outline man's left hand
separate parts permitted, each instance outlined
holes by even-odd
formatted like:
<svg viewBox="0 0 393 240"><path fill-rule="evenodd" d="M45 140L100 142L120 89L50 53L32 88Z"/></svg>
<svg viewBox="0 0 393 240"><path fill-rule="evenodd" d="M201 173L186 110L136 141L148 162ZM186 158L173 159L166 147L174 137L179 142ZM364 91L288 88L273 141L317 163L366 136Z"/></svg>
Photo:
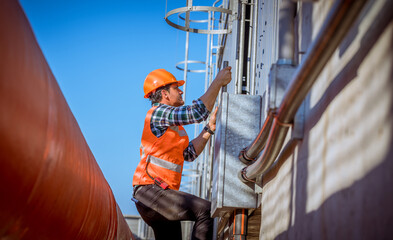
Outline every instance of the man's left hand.
<svg viewBox="0 0 393 240"><path fill-rule="evenodd" d="M208 122L209 128L210 130L214 132L216 129L216 117L218 109L218 107L216 107L214 111L212 113L210 117L209 124Z"/></svg>

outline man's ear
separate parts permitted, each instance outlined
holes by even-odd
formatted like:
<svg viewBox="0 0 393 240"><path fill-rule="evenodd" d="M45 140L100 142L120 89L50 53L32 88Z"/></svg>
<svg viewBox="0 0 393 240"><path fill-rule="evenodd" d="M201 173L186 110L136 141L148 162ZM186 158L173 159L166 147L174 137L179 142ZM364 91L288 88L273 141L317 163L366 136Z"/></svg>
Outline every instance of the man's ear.
<svg viewBox="0 0 393 240"><path fill-rule="evenodd" d="M162 98L165 99L163 98L168 99L169 92L167 90L163 89L161 92Z"/></svg>

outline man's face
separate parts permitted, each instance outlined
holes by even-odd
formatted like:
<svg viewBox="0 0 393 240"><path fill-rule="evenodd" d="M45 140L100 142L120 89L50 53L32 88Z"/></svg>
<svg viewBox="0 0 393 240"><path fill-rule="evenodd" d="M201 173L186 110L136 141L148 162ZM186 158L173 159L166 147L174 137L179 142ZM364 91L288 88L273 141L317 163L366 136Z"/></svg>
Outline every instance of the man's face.
<svg viewBox="0 0 393 240"><path fill-rule="evenodd" d="M175 106L175 107L182 106L184 103L182 96L183 92L179 89L178 84L175 83L170 86L168 93L169 98L168 105Z"/></svg>

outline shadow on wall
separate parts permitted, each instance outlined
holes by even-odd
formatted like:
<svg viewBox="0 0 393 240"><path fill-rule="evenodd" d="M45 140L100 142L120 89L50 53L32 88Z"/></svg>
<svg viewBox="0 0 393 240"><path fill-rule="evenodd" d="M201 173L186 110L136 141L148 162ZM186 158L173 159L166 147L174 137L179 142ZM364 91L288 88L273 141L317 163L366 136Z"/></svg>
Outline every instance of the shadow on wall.
<svg viewBox="0 0 393 240"><path fill-rule="evenodd" d="M298 35L296 39L297 44L300 48L295 50L299 51L294 55L300 57L306 53L308 48L312 44L313 26L312 18L313 14L313 3L307 2L302 3L301 13L297 13L297 22L303 24L300 26L296 26L300 29L299 35L302 36L300 43ZM300 195L307 196L306 187L301 184L306 183L308 178L308 173L306 169L301 174L301 182L298 181L299 177L299 172L297 175L297 181L291 176L290 188L290 196L296 195L297 198ZM268 185L270 181L275 180L281 168L288 159L288 155L278 158L267 173L263 175L262 186L264 188ZM300 199L291 197L289 200L289 219L294 219L292 215L294 211L293 208L296 207L296 213L301 212L306 212L306 203ZM268 221L265 219L269 218L269 214L267 210L262 209L262 220L260 237L264 236L264 229L276 229L276 221ZM297 139L288 144L288 152L293 153L298 143ZM304 139L300 146L303 146L303 151L308 153L308 148L307 137L304 135ZM310 109L309 96L308 94L305 100L304 99L306 109ZM307 155L301 161L303 166L307 166ZM294 168L292 166L290 175L295 176ZM291 156L291 165L294 166L295 162L294 158ZM293 220L300 223L297 227L301 227L303 225L297 219ZM291 224L289 220L287 228L285 229L289 229ZM295 62L301 62L301 59L295 59ZM285 237L289 238L289 235L285 234ZM264 204L262 201L262 208L264 208ZM294 201L298 205L294 206ZM295 183L297 187L293 187ZM296 189L296 194L293 190ZM298 237L291 237L296 239ZM276 198L280 200L280 197ZM294 216L298 218L298 215Z"/></svg>
<svg viewBox="0 0 393 240"><path fill-rule="evenodd" d="M380 164L375 167L359 180L355 181L352 185L333 194L329 197L315 210L307 213L307 184L310 180L308 170L309 136L306 135L299 148L301 150L296 167L297 171L295 183L297 188L291 187L291 193L295 200L290 206L291 214L294 213L292 225L288 226L288 230L278 235L275 239L314 239L318 238L329 239L390 239L393 234L393 186L393 139L390 135L387 154L380 160ZM392 8L392 1L386 1L385 5L363 37L358 51L343 69L333 80L322 97L313 108L309 110L306 127L306 134L318 123L330 104L350 82L357 77L358 69L380 37L391 23L393 19ZM390 61L390 71L387 75L390 80L385 81L385 91L393 97L393 63ZM351 31L340 48L340 55L348 48L348 42L352 41L353 35L358 30ZM393 125L393 102L391 102L387 116L387 124ZM390 42L389 53L393 52L393 46ZM307 98L306 102L309 107L311 102ZM369 11L370 3L365 10ZM374 84L378 84L377 78ZM356 29L359 25L357 21Z"/></svg>

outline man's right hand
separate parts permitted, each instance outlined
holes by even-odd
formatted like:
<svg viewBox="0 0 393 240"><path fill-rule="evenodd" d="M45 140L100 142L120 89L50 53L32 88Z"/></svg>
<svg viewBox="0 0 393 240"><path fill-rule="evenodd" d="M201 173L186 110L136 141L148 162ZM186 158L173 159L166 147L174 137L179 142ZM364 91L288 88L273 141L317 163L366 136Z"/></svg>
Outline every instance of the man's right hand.
<svg viewBox="0 0 393 240"><path fill-rule="evenodd" d="M221 86L226 86L229 82L230 84L232 77L231 79L232 74L231 71L231 67L229 66L220 71L216 76L215 81L217 81L219 82Z"/></svg>
<svg viewBox="0 0 393 240"><path fill-rule="evenodd" d="M221 70L216 76L216 77L205 93L205 94L200 97L200 99L204 104L209 111L212 111L216 98L221 88L231 82L231 68L230 66Z"/></svg>

